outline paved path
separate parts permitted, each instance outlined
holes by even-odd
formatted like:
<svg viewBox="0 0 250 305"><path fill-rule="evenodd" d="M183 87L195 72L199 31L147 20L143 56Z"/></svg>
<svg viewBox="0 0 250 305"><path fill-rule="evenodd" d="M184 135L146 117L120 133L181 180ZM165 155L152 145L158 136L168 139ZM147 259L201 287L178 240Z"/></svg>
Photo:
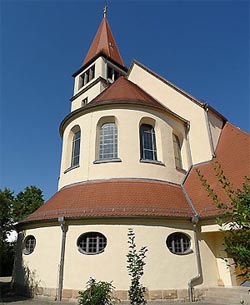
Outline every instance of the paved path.
<svg viewBox="0 0 250 305"><path fill-rule="evenodd" d="M63 305L69 305L78 304L75 302L59 302L53 301L46 299L37 299L21 300L15 299L17 300L6 300L7 302L0 302L1 305L54 305L58 304ZM215 303L201 302L190 303L168 302L158 302L154 304L157 305L200 305L216 305L214 304ZM215 304L217 305L221 305L219 304Z"/></svg>

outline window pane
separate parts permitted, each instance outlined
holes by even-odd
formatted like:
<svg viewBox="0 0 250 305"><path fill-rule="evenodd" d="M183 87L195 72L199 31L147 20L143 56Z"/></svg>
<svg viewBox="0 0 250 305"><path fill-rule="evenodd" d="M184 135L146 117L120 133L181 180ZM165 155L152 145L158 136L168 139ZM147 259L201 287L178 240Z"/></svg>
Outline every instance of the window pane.
<svg viewBox="0 0 250 305"><path fill-rule="evenodd" d="M80 149L80 141L81 135L80 131L79 131L75 133L73 138L72 149L72 162L71 166L74 166L79 165Z"/></svg>
<svg viewBox="0 0 250 305"><path fill-rule="evenodd" d="M80 252L86 254L97 254L103 251L107 244L107 240L105 236L102 234L98 232L90 232L82 235L78 238L77 245Z"/></svg>
<svg viewBox="0 0 250 305"><path fill-rule="evenodd" d="M99 153L99 159L110 159L117 158L117 129L115 123L107 123L103 124L100 130L100 134Z"/></svg>
<svg viewBox="0 0 250 305"><path fill-rule="evenodd" d="M154 128L150 125L146 124L142 124L140 128L140 139L141 155L141 159L153 160L157 160L156 143Z"/></svg>
<svg viewBox="0 0 250 305"><path fill-rule="evenodd" d="M178 254L182 254L186 253L189 249L191 244L190 242L190 238L186 234L180 233L173 233L169 235L166 242L167 246L172 253Z"/></svg>

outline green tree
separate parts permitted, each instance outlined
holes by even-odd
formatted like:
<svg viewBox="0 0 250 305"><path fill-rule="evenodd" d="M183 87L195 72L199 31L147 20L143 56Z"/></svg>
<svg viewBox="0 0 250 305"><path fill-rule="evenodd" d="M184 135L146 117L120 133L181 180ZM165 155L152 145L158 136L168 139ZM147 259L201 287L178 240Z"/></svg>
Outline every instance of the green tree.
<svg viewBox="0 0 250 305"><path fill-rule="evenodd" d="M138 251L137 252L135 241L135 234L133 230L129 228L128 237L129 251L127 255L127 261L128 265L127 266L128 272L131 277L131 284L129 290L130 305L143 305L147 304L147 302L144 297L144 292L145 294L146 289L140 282L142 276L144 272L144 268L145 264L144 260L146 257L146 252L148 251L147 247L143 247Z"/></svg>
<svg viewBox="0 0 250 305"><path fill-rule="evenodd" d="M43 195L41 190L35 186L30 186L25 188L23 192L22 191L17 194L14 201L13 202L13 217L14 221L19 221L21 220L32 213L44 203Z"/></svg>
<svg viewBox="0 0 250 305"><path fill-rule="evenodd" d="M199 169L196 170L204 187L213 201L217 208L221 210L221 214L218 218L217 221L219 225L228 224L230 230L224 231L224 247L229 257L233 258L234 262L233 266L237 269L238 276L246 279L250 279L250 181L249 177L246 177L241 189L235 189L232 184L226 176L221 166L217 160L213 160L213 167L216 177L224 192L228 196L228 201L223 201L210 185L204 175L202 175Z"/></svg>
<svg viewBox="0 0 250 305"><path fill-rule="evenodd" d="M11 274L14 258L15 252L15 242L9 242L8 237L9 233L14 230L14 224L25 217L33 212L40 206L44 203L42 192L40 189L34 186L30 186L25 188L24 192L19 192L15 197L13 192L6 188L4 190L0 190L0 276L5 276Z"/></svg>
<svg viewBox="0 0 250 305"><path fill-rule="evenodd" d="M8 237L9 233L13 230L13 219L12 215L13 201L14 199L13 192L6 188L4 190L0 190L0 276L10 275L8 274L11 272L12 266L12 259L14 251L14 244L8 242Z"/></svg>

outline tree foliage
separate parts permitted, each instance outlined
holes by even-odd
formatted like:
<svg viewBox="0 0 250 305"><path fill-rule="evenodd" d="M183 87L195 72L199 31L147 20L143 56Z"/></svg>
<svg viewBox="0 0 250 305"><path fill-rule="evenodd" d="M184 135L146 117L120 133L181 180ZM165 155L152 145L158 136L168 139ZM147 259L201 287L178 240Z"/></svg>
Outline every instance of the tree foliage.
<svg viewBox="0 0 250 305"><path fill-rule="evenodd" d="M6 188L3 190L0 189L0 264L0 275L10 275L12 267L15 249L15 242L9 242L8 239L10 232L14 230L14 224L36 210L40 206L44 203L42 191L38 188L34 186L29 186L31 187L26 187L24 191L19 193L15 196L13 192Z"/></svg>
<svg viewBox="0 0 250 305"><path fill-rule="evenodd" d="M144 297L144 292L145 294L146 289L140 282L142 276L144 272L143 270L146 263L145 264L144 260L146 257L146 252L148 251L147 247L143 247L138 251L137 252L135 241L135 234L133 230L129 228L128 237L129 251L127 255L127 261L128 265L127 266L128 272L131 277L131 284L129 290L130 305L144 305L147 303Z"/></svg>
<svg viewBox="0 0 250 305"><path fill-rule="evenodd" d="M233 258L234 262L234 265L238 271L238 276L246 279L250 279L250 178L246 176L241 189L235 189L233 185L226 176L221 166L217 160L213 160L213 167L216 177L224 192L228 196L228 201L224 202L209 184L205 176L201 174L201 170L197 169L197 172L204 187L208 193L208 196L211 197L214 203L221 211L221 215L217 220L220 225L225 224L229 225L229 230L224 231L224 247L229 257Z"/></svg>

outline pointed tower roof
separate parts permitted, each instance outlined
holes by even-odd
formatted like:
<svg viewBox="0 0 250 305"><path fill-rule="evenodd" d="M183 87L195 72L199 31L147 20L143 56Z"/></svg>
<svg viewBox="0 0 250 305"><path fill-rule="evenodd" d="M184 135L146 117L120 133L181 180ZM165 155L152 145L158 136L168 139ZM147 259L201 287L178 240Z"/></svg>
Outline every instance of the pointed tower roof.
<svg viewBox="0 0 250 305"><path fill-rule="evenodd" d="M117 63L122 66L125 66L122 59L113 35L106 17L104 14L104 17L94 38L86 56L84 60L83 65L87 64L87 63L99 53L102 52L104 53L110 58Z"/></svg>

